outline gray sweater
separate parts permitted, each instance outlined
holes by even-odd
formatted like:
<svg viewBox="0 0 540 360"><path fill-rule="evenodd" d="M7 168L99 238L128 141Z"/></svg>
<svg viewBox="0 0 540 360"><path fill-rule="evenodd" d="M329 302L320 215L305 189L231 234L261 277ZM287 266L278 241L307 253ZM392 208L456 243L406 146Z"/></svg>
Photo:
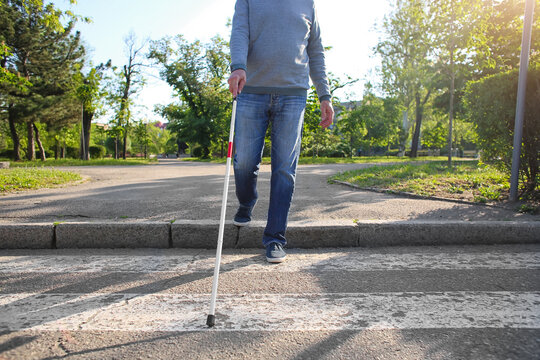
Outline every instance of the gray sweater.
<svg viewBox="0 0 540 360"><path fill-rule="evenodd" d="M311 77L320 100L327 100L331 97L326 72L324 52L313 0L237 0L235 8L230 45L231 53L231 71L242 69L246 70L248 80L242 92L261 94L306 95L309 85L309 77Z"/></svg>

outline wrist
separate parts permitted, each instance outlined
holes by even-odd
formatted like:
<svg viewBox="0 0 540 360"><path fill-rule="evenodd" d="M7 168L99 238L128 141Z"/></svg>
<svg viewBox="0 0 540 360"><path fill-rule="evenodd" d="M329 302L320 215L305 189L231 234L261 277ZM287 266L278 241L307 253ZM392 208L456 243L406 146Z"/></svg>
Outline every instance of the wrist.
<svg viewBox="0 0 540 360"><path fill-rule="evenodd" d="M325 96L321 96L319 99L319 100L322 104L323 101L327 101L331 103L331 95L323 95Z"/></svg>
<svg viewBox="0 0 540 360"><path fill-rule="evenodd" d="M243 70L245 73L246 69L246 65L244 64L233 64L230 66L231 72L233 72L237 70Z"/></svg>

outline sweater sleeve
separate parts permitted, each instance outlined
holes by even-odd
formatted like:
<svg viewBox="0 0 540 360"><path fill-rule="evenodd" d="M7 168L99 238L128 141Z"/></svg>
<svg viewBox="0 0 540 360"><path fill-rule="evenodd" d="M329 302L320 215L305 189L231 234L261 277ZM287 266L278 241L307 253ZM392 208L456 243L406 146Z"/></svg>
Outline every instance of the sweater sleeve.
<svg viewBox="0 0 540 360"><path fill-rule="evenodd" d="M249 7L248 0L236 0L235 11L233 18L230 46L231 58L231 71L239 69L246 70L247 59L249 44Z"/></svg>
<svg viewBox="0 0 540 360"><path fill-rule="evenodd" d="M315 8L313 8L313 18L307 50L309 58L310 77L315 86L319 100L331 100L331 95L328 79L326 74L326 70L324 50L322 43L319 24Z"/></svg>

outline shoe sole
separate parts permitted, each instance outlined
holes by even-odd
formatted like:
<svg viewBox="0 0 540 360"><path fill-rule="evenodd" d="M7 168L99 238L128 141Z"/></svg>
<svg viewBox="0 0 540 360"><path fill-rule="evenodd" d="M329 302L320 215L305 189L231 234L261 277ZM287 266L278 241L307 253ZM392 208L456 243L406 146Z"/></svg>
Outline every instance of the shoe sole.
<svg viewBox="0 0 540 360"><path fill-rule="evenodd" d="M267 262L272 263L279 263L283 262L286 258L287 257L279 258L270 258L266 257Z"/></svg>
<svg viewBox="0 0 540 360"><path fill-rule="evenodd" d="M244 227L249 225L251 221L247 222L237 222L233 220L233 224L236 226L240 227Z"/></svg>

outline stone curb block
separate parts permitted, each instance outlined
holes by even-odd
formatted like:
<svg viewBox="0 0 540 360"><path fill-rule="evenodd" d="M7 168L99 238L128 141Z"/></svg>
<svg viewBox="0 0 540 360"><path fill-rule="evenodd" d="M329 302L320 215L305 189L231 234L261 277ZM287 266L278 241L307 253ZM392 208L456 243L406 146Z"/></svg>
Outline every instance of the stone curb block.
<svg viewBox="0 0 540 360"><path fill-rule="evenodd" d="M351 222L346 223L336 222L290 222L287 229L286 236L288 242L287 247L292 248L342 247L352 247L357 246L358 236L357 226ZM262 248L262 239L266 223L262 221L253 221L249 226L240 228L239 235L238 247L255 248Z"/></svg>
<svg viewBox="0 0 540 360"><path fill-rule="evenodd" d="M129 223L113 223L98 222L94 223L61 223L56 226L56 248L169 248L169 223L159 222Z"/></svg>
<svg viewBox="0 0 540 360"><path fill-rule="evenodd" d="M219 221L207 220L199 220L195 221L185 220L176 220L171 226L172 248L216 248L218 240L219 230ZM238 228L230 221L226 221L224 229L223 244L223 248L232 248L236 247L238 239Z"/></svg>
<svg viewBox="0 0 540 360"><path fill-rule="evenodd" d="M536 243L540 242L540 222L480 221L475 222L457 221L409 221L397 222L371 221L369 222L358 222L359 239L358 246L368 247L381 246L404 246L427 245L483 245Z"/></svg>
<svg viewBox="0 0 540 360"><path fill-rule="evenodd" d="M33 223L29 224L23 223L18 224L0 224L0 249L25 249L23 248L37 249L52 248L54 236L54 224L38 223Z"/></svg>

